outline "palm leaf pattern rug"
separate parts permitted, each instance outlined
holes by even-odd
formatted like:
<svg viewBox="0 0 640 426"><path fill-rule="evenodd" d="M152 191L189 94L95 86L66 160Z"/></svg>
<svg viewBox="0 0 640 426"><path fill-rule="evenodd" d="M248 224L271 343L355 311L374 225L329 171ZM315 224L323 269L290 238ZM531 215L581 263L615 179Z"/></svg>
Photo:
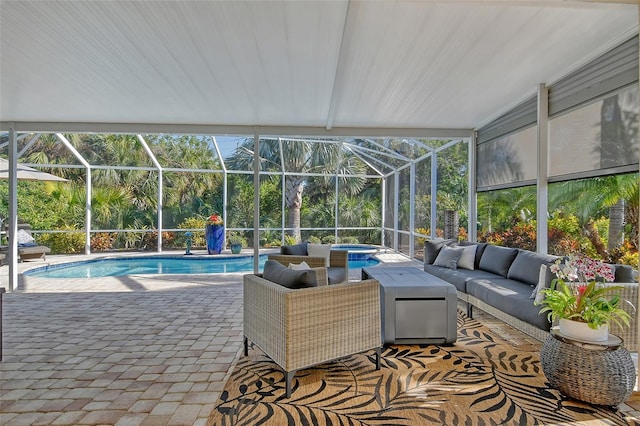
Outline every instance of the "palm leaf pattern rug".
<svg viewBox="0 0 640 426"><path fill-rule="evenodd" d="M570 399L548 386L540 364L539 352L524 351L504 341L478 322L458 313L458 341L452 345L395 345L384 348L381 371L375 371L375 357L373 352L354 355L329 363L297 372L292 383L292 397L285 399L283 371L257 348L252 347L248 357L241 356L208 422L212 425L486 425L574 424L581 421L590 424L640 424L639 419L631 418L615 408L591 405Z"/></svg>

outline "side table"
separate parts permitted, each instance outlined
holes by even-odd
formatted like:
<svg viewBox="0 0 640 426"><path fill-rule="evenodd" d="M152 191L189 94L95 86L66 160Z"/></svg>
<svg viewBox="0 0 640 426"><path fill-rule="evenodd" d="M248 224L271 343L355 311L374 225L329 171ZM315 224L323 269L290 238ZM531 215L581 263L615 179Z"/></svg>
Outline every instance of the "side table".
<svg viewBox="0 0 640 426"><path fill-rule="evenodd" d="M609 334L609 341L601 342L585 342L564 337L559 331L557 327L553 327L541 349L541 360L544 373L552 387L558 389L564 394L575 399L598 405L616 406L625 401L632 393L636 379L636 372L634 364L629 352L622 345L623 341L617 336Z"/></svg>

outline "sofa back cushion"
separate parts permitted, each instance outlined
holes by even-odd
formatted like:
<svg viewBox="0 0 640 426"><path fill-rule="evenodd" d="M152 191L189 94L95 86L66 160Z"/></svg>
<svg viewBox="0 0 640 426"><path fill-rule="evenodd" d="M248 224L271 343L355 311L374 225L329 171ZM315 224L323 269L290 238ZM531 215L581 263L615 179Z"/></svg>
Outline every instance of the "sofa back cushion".
<svg viewBox="0 0 640 426"><path fill-rule="evenodd" d="M475 269L479 269L480 265L480 261L485 249L486 249L487 245L487 243L479 243L466 241L462 241L458 244L461 246L467 246L474 245L476 246L475 259L474 267Z"/></svg>
<svg viewBox="0 0 640 426"><path fill-rule="evenodd" d="M307 256L307 242L303 242L298 244L286 246L280 246L280 254L286 255Z"/></svg>
<svg viewBox="0 0 640 426"><path fill-rule="evenodd" d="M519 249L503 247L492 245L487 245L482 255L479 266L479 269L494 273L506 278L510 267L518 252Z"/></svg>
<svg viewBox="0 0 640 426"><path fill-rule="evenodd" d="M514 280L521 281L530 285L536 286L539 282L540 268L541 264L549 265L555 261L557 257L537 253L525 250L519 249L518 248L516 256L508 271L507 278Z"/></svg>
<svg viewBox="0 0 640 426"><path fill-rule="evenodd" d="M614 270L615 276L615 282L625 283L634 282L638 281L637 275L637 271L635 271L633 267L629 265L617 264L610 265L616 269Z"/></svg>
<svg viewBox="0 0 640 426"><path fill-rule="evenodd" d="M316 287L317 283L315 271L309 269L305 270L293 270L274 260L267 260L264 266L262 277L267 280L291 289L296 289L312 287Z"/></svg>

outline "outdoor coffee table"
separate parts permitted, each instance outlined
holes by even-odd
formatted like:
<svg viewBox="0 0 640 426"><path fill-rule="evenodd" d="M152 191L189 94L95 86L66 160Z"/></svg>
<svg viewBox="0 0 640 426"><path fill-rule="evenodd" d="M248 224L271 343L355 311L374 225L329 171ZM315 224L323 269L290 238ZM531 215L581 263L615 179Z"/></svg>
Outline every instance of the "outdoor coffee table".
<svg viewBox="0 0 640 426"><path fill-rule="evenodd" d="M408 267L373 267L362 269L362 279L375 279L380 282L381 296L382 337L385 344L409 344L454 343L457 338L457 295L455 286L418 268Z"/></svg>

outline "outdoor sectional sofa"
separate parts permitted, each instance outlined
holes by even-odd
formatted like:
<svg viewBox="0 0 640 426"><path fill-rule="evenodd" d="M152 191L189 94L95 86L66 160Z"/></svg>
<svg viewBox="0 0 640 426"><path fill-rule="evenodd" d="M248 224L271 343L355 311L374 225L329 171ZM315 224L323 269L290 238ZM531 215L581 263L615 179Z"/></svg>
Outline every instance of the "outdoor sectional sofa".
<svg viewBox="0 0 640 426"><path fill-rule="evenodd" d="M450 241L429 241L425 242L424 271L440 278L456 286L458 298L467 304L467 314L472 318L474 306L490 314L541 341L545 339L551 326L545 314L539 314L541 306L534 304L535 290L541 277L540 268L542 264L551 265L557 257L514 248L502 247L484 243L461 242L460 247L476 246L471 269L465 269L457 265L437 266L436 260L443 247L453 245ZM623 287L620 293L622 297L636 304L638 299L638 285L631 267L624 265L612 265L615 269L615 284ZM620 336L625 340L625 346L634 350L637 345L637 329L635 311L633 306L625 304L625 309L633 315L630 327L621 330L613 326L611 332ZM555 276L547 270L543 285L548 287Z"/></svg>

